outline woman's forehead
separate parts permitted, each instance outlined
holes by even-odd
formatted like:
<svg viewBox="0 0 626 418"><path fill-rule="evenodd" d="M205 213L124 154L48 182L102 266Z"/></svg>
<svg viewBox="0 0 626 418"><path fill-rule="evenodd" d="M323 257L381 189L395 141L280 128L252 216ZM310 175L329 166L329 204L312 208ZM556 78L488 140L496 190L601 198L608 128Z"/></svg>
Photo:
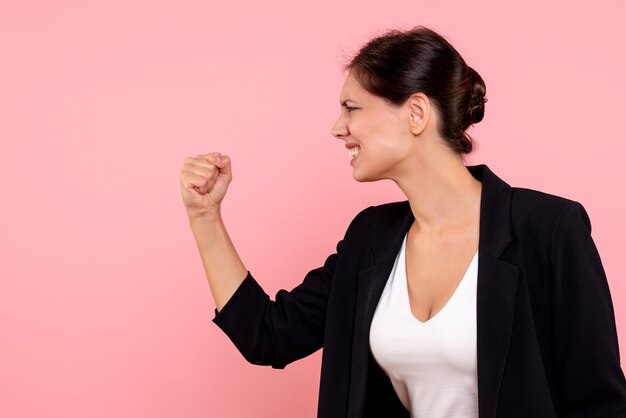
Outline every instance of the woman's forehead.
<svg viewBox="0 0 626 418"><path fill-rule="evenodd" d="M349 74L345 81L341 91L339 100L342 105L347 101L355 101L363 97L363 89L359 83L354 77Z"/></svg>

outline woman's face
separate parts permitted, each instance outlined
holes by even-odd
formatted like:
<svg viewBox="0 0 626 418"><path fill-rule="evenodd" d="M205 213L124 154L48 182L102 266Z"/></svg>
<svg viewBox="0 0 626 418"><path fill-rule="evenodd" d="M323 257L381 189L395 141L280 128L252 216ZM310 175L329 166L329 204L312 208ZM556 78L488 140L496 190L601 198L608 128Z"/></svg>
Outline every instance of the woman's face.
<svg viewBox="0 0 626 418"><path fill-rule="evenodd" d="M395 107L390 105L383 99L368 92L360 84L352 75L348 74L340 95L341 113L331 131L332 135L344 141L346 146L351 148L351 159L350 163L353 167L353 177L359 182L396 178L402 171L403 163L410 154L413 138L410 129L409 117L411 112L408 106Z"/></svg>

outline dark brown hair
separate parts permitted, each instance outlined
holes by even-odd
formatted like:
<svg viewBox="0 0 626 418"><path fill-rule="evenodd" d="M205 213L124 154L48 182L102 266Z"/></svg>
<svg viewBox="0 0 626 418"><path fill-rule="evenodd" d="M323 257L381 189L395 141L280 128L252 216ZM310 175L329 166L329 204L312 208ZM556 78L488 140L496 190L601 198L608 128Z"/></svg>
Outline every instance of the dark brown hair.
<svg viewBox="0 0 626 418"><path fill-rule="evenodd" d="M484 117L486 86L480 75L468 65L454 47L443 37L432 30L421 25L409 30L390 30L366 43L343 69L349 70L367 91L383 98L390 104L400 107L413 93L422 92L429 98L439 117L439 133L445 139L452 150L460 154L469 154L473 148L473 139L465 132L469 126L481 121Z"/></svg>

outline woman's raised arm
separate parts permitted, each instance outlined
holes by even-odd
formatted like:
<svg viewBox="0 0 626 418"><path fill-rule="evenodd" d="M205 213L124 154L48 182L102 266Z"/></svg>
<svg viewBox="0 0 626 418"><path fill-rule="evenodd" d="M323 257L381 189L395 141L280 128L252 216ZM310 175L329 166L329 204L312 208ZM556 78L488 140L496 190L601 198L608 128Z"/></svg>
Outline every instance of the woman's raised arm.
<svg viewBox="0 0 626 418"><path fill-rule="evenodd" d="M221 216L220 206L232 177L230 157L216 152L186 158L181 168L179 177L182 195L189 220L202 260L204 268L217 309L221 310L246 277L248 272L235 249L226 229Z"/></svg>

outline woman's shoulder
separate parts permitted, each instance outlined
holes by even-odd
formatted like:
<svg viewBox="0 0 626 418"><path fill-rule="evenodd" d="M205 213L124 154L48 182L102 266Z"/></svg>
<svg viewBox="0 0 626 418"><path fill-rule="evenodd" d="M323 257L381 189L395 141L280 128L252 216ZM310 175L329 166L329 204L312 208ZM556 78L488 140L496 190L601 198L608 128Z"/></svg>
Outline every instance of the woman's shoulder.
<svg viewBox="0 0 626 418"><path fill-rule="evenodd" d="M580 202L562 195L558 195L535 189L524 187L511 187L511 207L512 211L521 213L526 212L539 213L545 216L551 213L557 214L569 207L582 205ZM410 205L408 200L390 202L371 206L362 209L355 217L353 221L370 221L386 223L394 223L399 217L406 216L410 209Z"/></svg>
<svg viewBox="0 0 626 418"><path fill-rule="evenodd" d="M512 206L520 208L529 208L547 211L558 211L562 210L567 206L577 205L581 203L571 198L563 195L559 195L540 190L523 187L511 187L512 191Z"/></svg>
<svg viewBox="0 0 626 418"><path fill-rule="evenodd" d="M526 227L533 226L540 226L549 227L554 226L559 219L574 213L581 215L588 222L589 218L586 210L582 203L572 198L526 187L511 187L511 221L513 225L522 225Z"/></svg>
<svg viewBox="0 0 626 418"><path fill-rule="evenodd" d="M510 220L513 227L548 228L556 223L558 219L576 214L583 217L588 224L589 217L583 204L578 201L568 197L526 187L511 187L510 200ZM411 209L408 199L369 206L361 210L353 219L349 228L353 230L367 229L370 233L379 230L385 230L393 226L411 216Z"/></svg>

